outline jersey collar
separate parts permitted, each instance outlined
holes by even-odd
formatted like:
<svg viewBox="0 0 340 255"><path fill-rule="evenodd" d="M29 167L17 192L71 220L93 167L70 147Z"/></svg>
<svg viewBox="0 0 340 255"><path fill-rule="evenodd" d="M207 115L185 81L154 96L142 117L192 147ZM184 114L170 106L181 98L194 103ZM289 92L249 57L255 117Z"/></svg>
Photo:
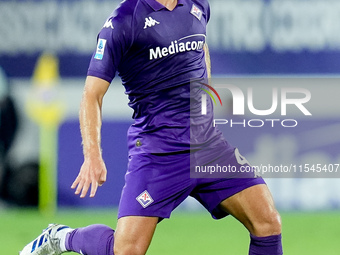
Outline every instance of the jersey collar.
<svg viewBox="0 0 340 255"><path fill-rule="evenodd" d="M162 4L155 0L144 0L154 11L158 11L163 9L165 8ZM185 0L177 0L177 6L182 5L184 4Z"/></svg>

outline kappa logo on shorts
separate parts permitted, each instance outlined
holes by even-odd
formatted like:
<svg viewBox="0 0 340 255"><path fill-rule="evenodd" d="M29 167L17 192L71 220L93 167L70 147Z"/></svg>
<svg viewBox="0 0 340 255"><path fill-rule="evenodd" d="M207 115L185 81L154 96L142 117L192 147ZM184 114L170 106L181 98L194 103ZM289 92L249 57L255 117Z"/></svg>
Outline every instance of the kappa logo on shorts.
<svg viewBox="0 0 340 255"><path fill-rule="evenodd" d="M154 201L150 195L147 191L146 189L145 191L140 194L136 199L145 209L148 206Z"/></svg>

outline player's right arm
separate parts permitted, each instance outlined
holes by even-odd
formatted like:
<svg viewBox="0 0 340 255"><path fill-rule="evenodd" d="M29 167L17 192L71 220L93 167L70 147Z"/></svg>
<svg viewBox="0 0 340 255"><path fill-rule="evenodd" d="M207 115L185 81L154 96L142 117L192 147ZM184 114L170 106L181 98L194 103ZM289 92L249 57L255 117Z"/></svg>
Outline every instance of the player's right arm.
<svg viewBox="0 0 340 255"><path fill-rule="evenodd" d="M102 158L101 144L102 104L103 98L110 84L105 80L92 76L88 76L86 80L81 103L79 115L81 133L82 137L84 160L78 175L70 188L76 189L75 194L80 194L81 198L85 197L90 187L91 187L90 197L94 197L96 193L98 186L102 185L106 180L106 176L107 172L105 164Z"/></svg>
<svg viewBox="0 0 340 255"><path fill-rule="evenodd" d="M91 186L90 197L94 197L96 193L98 186L103 184L106 180L107 169L102 158L101 147L101 111L103 98L111 82L115 76L118 66L127 47L131 46L131 31L130 26L132 17L133 9L130 4L126 3L119 6L111 17L107 19L97 38L97 47L91 59L88 71L79 114L80 124L83 146L84 161L78 175L71 188L76 189L75 194L80 194L80 197L85 197Z"/></svg>

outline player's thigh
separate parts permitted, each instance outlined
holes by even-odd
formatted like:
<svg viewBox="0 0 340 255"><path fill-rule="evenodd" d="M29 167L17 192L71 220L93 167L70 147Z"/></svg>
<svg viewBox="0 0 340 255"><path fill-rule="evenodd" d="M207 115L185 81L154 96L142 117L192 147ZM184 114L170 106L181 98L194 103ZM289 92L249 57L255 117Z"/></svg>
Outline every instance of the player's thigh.
<svg viewBox="0 0 340 255"><path fill-rule="evenodd" d="M125 254L134 255L140 255L145 254L150 244L155 230L158 222L158 217L129 216L127 216L118 219L117 225L114 238L114 254L117 255Z"/></svg>
<svg viewBox="0 0 340 255"><path fill-rule="evenodd" d="M232 215L242 223L249 230L251 234L258 236L263 236L276 235L281 233L281 221L280 216L276 210L272 196L266 184L260 184L248 188L243 190L228 198L221 202L219 206L224 211Z"/></svg>

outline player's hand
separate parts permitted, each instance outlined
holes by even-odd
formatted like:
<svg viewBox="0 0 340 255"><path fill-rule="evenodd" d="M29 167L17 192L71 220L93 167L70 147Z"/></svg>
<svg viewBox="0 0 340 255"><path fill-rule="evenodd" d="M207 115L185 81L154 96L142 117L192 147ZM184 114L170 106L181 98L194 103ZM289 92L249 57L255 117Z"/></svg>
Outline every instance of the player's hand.
<svg viewBox="0 0 340 255"><path fill-rule="evenodd" d="M103 160L98 158L99 159L93 159L89 160L85 159L84 163L82 165L78 175L71 187L72 189L76 189L75 193L76 195L80 194L80 197L83 198L85 197L90 187L91 187L90 197L94 197L96 193L98 186L101 186L106 180L107 170L105 164Z"/></svg>

